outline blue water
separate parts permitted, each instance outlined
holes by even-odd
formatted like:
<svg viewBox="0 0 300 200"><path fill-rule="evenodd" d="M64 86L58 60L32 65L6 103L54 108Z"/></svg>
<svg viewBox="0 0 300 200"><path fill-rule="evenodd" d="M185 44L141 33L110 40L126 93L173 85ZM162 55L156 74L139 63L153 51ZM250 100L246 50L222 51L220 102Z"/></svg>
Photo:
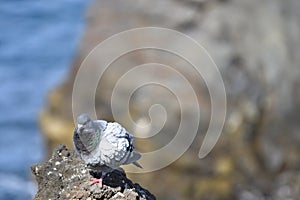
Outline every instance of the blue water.
<svg viewBox="0 0 300 200"><path fill-rule="evenodd" d="M41 108L45 103L46 96L48 91L61 81L68 69L74 56L84 25L84 14L89 1L83 0L53 0L49 1L31 0L22 1L16 0L0 0L0 199L31 199L36 187L30 179L32 178L30 174L30 165L42 161L44 154L44 148L43 139L39 131L37 124L37 116Z"/></svg>

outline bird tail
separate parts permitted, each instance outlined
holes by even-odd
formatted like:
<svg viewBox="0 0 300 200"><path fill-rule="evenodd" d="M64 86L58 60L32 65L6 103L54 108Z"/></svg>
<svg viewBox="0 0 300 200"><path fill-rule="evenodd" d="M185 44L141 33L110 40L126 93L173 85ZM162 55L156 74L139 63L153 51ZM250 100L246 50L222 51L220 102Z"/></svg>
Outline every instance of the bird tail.
<svg viewBox="0 0 300 200"><path fill-rule="evenodd" d="M143 167L136 161L131 164L133 164L138 167L142 169Z"/></svg>
<svg viewBox="0 0 300 200"><path fill-rule="evenodd" d="M129 158L126 163L127 164L131 164L131 163L140 168L142 168L142 166L136 161L138 160L142 157L141 156L139 153L133 152L132 152L131 156Z"/></svg>

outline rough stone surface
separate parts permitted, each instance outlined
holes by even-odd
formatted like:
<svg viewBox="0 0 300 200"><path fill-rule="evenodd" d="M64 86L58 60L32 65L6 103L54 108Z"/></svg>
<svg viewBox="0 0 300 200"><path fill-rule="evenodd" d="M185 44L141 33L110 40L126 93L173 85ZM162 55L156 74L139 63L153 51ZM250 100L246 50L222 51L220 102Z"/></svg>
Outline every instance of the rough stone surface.
<svg viewBox="0 0 300 200"><path fill-rule="evenodd" d="M132 183L123 172L117 171L116 170L105 175L103 182L104 186L100 188L99 184L91 185L91 179L92 177L85 163L75 155L74 151L67 149L65 145L61 145L54 151L50 160L42 164L38 164L31 167L32 172L35 176L38 183L38 191L35 197L35 200L40 200L49 199L53 200L58 199L85 199L104 200L108 199L117 200L134 200L138 199L143 200L155 200L155 197L148 191L137 184Z"/></svg>

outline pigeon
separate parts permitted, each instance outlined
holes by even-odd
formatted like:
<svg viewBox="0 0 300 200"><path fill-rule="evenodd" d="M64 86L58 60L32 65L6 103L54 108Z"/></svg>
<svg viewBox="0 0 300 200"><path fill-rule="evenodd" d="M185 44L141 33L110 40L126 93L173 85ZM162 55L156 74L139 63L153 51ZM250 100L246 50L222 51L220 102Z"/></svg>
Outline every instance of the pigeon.
<svg viewBox="0 0 300 200"><path fill-rule="evenodd" d="M134 137L123 128L119 123L115 122L108 122L104 120L92 120L88 114L82 114L77 117L77 122L73 137L74 145L77 155L89 166L91 170L100 171L101 175L100 179L92 178L93 182L91 183L93 184L98 182L102 188L102 181L105 174L112 171L116 169L123 171L120 167L122 165L133 164L140 168L142 168L140 164L136 161L142 157L139 153L133 151L134 149L133 140L134 142Z"/></svg>

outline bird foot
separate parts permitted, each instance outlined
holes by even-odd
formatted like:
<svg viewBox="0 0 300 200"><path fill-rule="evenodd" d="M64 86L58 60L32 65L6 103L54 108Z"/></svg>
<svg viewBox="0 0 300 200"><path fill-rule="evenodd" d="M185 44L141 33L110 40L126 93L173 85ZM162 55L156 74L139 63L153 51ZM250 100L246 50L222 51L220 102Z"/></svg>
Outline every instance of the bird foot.
<svg viewBox="0 0 300 200"><path fill-rule="evenodd" d="M91 186L92 185L98 183L99 183L99 184L102 189L103 184L103 180L101 177L100 179L96 178L92 178Z"/></svg>

